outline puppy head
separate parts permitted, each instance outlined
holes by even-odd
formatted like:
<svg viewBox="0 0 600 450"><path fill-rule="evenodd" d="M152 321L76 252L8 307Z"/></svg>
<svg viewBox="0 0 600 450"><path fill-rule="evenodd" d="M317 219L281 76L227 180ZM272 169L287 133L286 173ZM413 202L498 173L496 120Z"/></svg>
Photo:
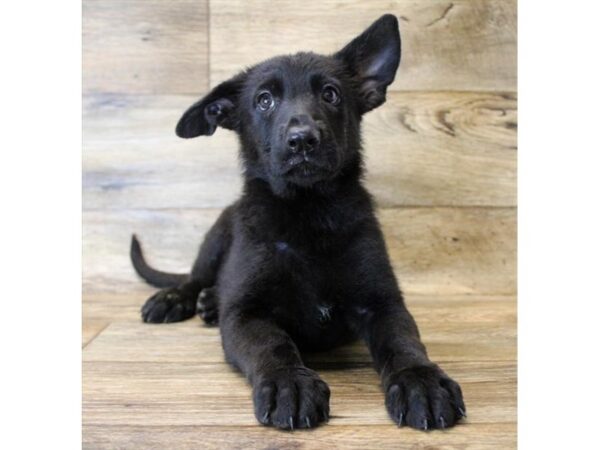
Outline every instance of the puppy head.
<svg viewBox="0 0 600 450"><path fill-rule="evenodd" d="M188 138L213 134L218 126L236 131L242 140L241 153L247 176L267 180L275 193L281 194L293 186L308 188L333 181L347 169L360 166L360 120L362 115L385 102L387 87L393 82L400 59L400 38L397 19L391 15L384 15L337 53L327 56L308 53L277 57L256 65L215 87L209 94L193 105L184 113L176 128L177 136Z"/></svg>

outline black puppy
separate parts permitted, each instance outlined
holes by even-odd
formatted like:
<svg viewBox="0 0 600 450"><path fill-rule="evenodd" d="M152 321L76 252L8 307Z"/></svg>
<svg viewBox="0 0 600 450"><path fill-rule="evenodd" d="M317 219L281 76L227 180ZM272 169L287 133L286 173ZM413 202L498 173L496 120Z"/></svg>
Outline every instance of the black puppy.
<svg viewBox="0 0 600 450"><path fill-rule="evenodd" d="M360 125L362 115L384 103L388 86L393 82L400 59L400 40L397 18L386 14L340 51L329 57L306 52L267 60L218 85L208 95L189 108L178 123L176 133L184 138L213 134L218 126L233 130L240 136L244 178L243 194L237 202L225 209L205 238L190 275L169 274L152 269L145 263L138 241L133 237L131 255L135 270L152 285L165 288L149 299L142 309L143 321L156 323L180 321L194 316L197 310L207 323L220 323L223 347L227 360L246 375L252 385L255 415L260 423L288 429L313 427L329 418L329 388L315 372L304 366L299 350L326 350L362 336L368 345L381 378L389 414L396 423L422 429L450 427L466 414L460 387L429 359L413 318L407 310L392 269L371 198L361 183L363 168L361 152Z"/></svg>

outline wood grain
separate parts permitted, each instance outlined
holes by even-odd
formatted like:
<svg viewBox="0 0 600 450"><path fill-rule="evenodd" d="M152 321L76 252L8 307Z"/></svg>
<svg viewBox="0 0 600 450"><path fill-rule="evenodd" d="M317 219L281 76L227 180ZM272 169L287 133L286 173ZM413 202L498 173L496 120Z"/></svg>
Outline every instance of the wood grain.
<svg viewBox="0 0 600 450"><path fill-rule="evenodd" d="M87 424L123 425L203 425L216 426L224 424L243 427L255 425L249 385L243 376L224 364L158 363L140 363L94 362L83 364L84 376L84 395L95 400L83 402ZM444 369L461 382L466 404L469 405L469 424L482 424L514 421L515 407L514 384L516 380L516 368L514 363L500 363L495 362L467 363L444 363ZM392 424L383 406L383 396L377 374L372 367L352 368L345 367L318 371L331 388L332 426L360 425L367 426Z"/></svg>
<svg viewBox="0 0 600 450"><path fill-rule="evenodd" d="M160 0L83 0L83 92L162 93L192 93L208 88L208 0L178 0L165 2Z"/></svg>
<svg viewBox="0 0 600 450"><path fill-rule="evenodd" d="M514 294L516 287L516 213L513 209L467 208L403 208L381 211L380 216L388 247L396 273L405 292L419 294ZM136 210L132 211L89 211L84 213L83 280L84 291L98 291L111 292L136 289L143 284L132 269L128 254L131 232L138 232L150 263L163 270L186 273L191 266L203 236L219 214L219 210Z"/></svg>
<svg viewBox="0 0 600 450"><path fill-rule="evenodd" d="M472 205L515 206L517 202L516 192L517 162L517 101L515 95L508 93L405 92L389 94L387 103L367 116L364 122L364 144L367 163L367 186L382 207L407 205Z"/></svg>
<svg viewBox="0 0 600 450"><path fill-rule="evenodd" d="M288 54L307 50L328 54L337 51L382 14L391 13L399 16L403 50L400 70L391 90L491 90L516 91L516 45L517 33L516 0L454 0L450 1L430 0L382 0L366 1L312 0L300 2L289 0L277 2L277 8L273 8L273 2L266 0L255 1L233 0L225 2L212 2L210 10L210 34L211 86L227 79L242 68L279 54Z"/></svg>
<svg viewBox="0 0 600 450"><path fill-rule="evenodd" d="M515 95L506 93L404 92L389 94L388 103L366 116L364 127L364 143L367 166L367 184L380 206L423 205L472 205L515 206L516 202L517 119ZM174 133L174 127L181 114L197 98L189 96L139 96L95 95L84 98L84 142L83 187L85 209L225 207L239 195L241 183L237 158L237 141L232 131L220 130L213 137L190 140L178 139Z"/></svg>
<svg viewBox="0 0 600 450"><path fill-rule="evenodd" d="M224 363L218 330L200 326L198 320L166 325L149 325L132 318L133 309L113 323L86 347L83 359L83 413L84 447L89 448L107 448L139 446L154 448L187 448L195 445L210 448L318 448L331 440L335 448L396 448L399 443L408 447L455 448L514 448L516 408L516 305L513 297L489 297L484 299L461 296L417 296L409 299L409 307L420 325L422 336L432 358L442 364L447 373L461 382L469 414L468 420L457 428L443 432L421 433L404 428L399 430L389 420L385 411L379 382L364 344L358 343L324 353L305 355L306 364L318 371L331 388L332 418L328 425L309 432L284 433L256 426L252 411L250 389L244 378ZM195 441L191 430L197 430Z"/></svg>
<svg viewBox="0 0 600 450"><path fill-rule="evenodd" d="M516 436L517 428L515 423L499 423L497 424L469 424L450 430L423 433L405 428L395 430L391 424L359 427L355 426L324 427L308 432L283 433L272 429L260 429L256 427L210 426L193 425L189 426L129 426L83 425L84 448L103 449L128 448L160 449L171 448L175 443L178 449L266 449L291 450L304 449L308 450L337 449L443 449L447 450L456 449L497 449L508 450L516 448Z"/></svg>

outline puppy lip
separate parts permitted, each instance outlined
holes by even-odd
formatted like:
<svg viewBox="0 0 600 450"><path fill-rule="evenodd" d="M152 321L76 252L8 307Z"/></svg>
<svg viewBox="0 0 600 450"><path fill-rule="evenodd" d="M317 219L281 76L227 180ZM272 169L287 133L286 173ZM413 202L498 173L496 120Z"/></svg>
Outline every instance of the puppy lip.
<svg viewBox="0 0 600 450"><path fill-rule="evenodd" d="M309 155L303 154L305 155L295 155L291 157L285 162L285 166L284 171L285 173L300 169L304 170L307 169L322 170L326 170L327 168L324 163L313 157Z"/></svg>
<svg viewBox="0 0 600 450"><path fill-rule="evenodd" d="M308 160L303 160L301 161L289 161L288 166L285 171L285 175L290 175L304 177L311 177L322 173L327 171L326 168L312 161Z"/></svg>

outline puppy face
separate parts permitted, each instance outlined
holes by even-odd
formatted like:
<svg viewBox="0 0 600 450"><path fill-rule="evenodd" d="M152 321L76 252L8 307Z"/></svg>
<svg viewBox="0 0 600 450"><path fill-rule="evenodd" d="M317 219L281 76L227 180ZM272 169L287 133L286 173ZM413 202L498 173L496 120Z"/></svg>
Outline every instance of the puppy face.
<svg viewBox="0 0 600 450"><path fill-rule="evenodd" d="M393 81L400 59L400 39L397 19L386 14L336 54L328 56L306 53L277 57L256 65L219 85L205 97L188 109L177 125L177 135L186 138L213 134L218 126L237 131L241 139L241 150L246 176L267 180L275 193L283 193L291 186L310 188L336 179L346 168L360 163L360 120L362 115L385 102L386 88Z"/></svg>
<svg viewBox="0 0 600 450"><path fill-rule="evenodd" d="M307 187L336 176L348 160L356 156L359 146L358 125L359 115L351 86L352 82L342 62L334 58L305 53L292 56L278 57L256 66L247 75L239 102L240 130L246 162L257 172L269 179L273 186L283 182Z"/></svg>

